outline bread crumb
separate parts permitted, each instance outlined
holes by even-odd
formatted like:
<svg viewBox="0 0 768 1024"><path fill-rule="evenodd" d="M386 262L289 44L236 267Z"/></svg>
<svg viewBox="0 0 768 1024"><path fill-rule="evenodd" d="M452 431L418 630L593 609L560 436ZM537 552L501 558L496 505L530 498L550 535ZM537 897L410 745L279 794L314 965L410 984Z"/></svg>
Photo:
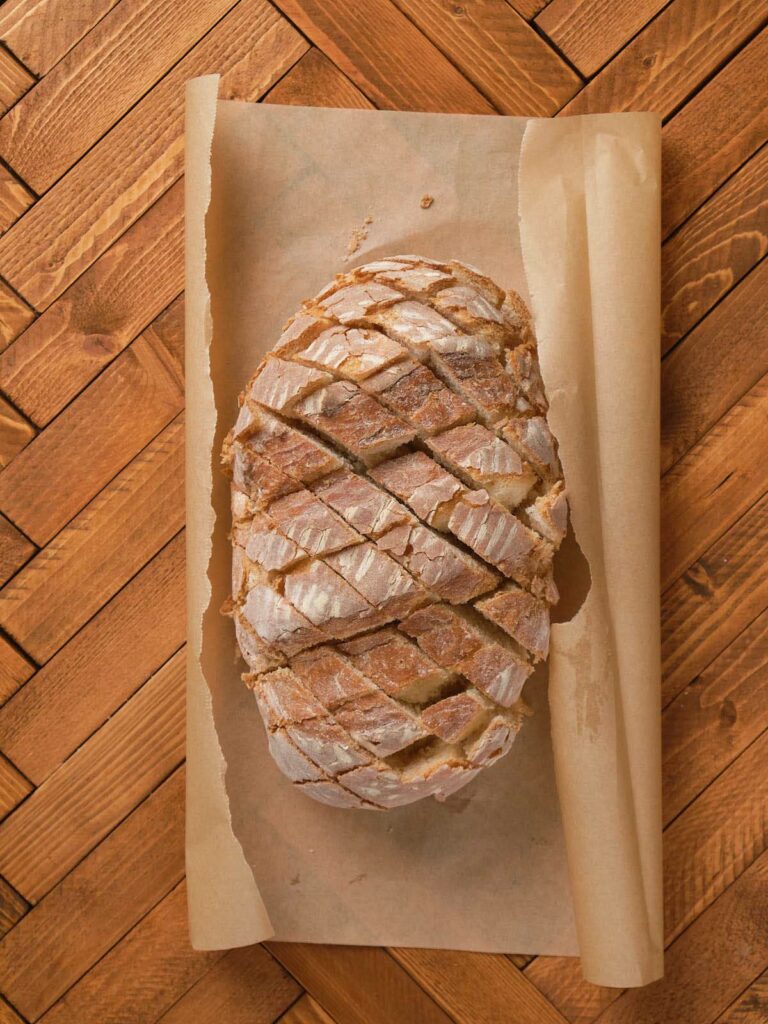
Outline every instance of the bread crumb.
<svg viewBox="0 0 768 1024"><path fill-rule="evenodd" d="M366 240L370 226L373 222L372 216L368 215L364 218L362 225L352 231L348 244L344 262L348 261L359 249L362 243Z"/></svg>
<svg viewBox="0 0 768 1024"><path fill-rule="evenodd" d="M421 199L420 206L424 209L429 208L434 202L434 198L426 193Z"/></svg>

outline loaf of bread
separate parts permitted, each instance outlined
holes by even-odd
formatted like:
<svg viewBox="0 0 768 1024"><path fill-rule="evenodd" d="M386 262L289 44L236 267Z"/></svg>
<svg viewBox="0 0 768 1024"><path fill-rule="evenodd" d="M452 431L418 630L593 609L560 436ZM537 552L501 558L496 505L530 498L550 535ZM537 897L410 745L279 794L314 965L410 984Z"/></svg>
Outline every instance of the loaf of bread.
<svg viewBox="0 0 768 1024"><path fill-rule="evenodd" d="M231 612L242 657L250 668L243 680L252 688L267 729L269 748L281 771L308 796L335 807L388 809L429 796L444 799L508 752L527 710L520 695L525 681L548 652L550 612L558 597L552 571L553 556L567 529L567 504L556 444L547 424L547 407L530 317L523 302L468 265L398 255L365 265L338 277L292 318L242 394L238 418L224 445L223 460L231 479L233 564Z"/></svg>

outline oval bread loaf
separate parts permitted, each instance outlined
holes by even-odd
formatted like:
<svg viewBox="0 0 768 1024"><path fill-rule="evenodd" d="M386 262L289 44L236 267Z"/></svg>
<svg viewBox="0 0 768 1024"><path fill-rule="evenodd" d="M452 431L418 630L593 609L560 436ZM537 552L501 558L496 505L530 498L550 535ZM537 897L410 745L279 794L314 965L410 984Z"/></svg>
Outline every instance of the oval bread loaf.
<svg viewBox="0 0 768 1024"><path fill-rule="evenodd" d="M365 265L338 277L295 315L249 382L222 455L232 482L233 564L231 612L247 674L267 729L269 748L281 771L308 796L335 807L386 809L431 796L442 800L508 752L527 709L520 696L525 680L548 653L550 610L558 598L552 572L553 556L567 529L567 506L557 447L547 423L547 406L529 313L517 294L503 290L469 265L398 255Z"/></svg>

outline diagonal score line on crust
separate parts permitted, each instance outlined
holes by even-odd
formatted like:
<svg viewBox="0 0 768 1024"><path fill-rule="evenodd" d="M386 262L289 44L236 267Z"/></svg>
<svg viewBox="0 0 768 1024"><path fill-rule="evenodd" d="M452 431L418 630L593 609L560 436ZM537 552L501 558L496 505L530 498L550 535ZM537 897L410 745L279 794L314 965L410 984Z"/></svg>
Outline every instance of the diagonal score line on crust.
<svg viewBox="0 0 768 1024"><path fill-rule="evenodd" d="M546 404L528 312L517 296L503 291L471 267L396 256L341 275L289 321L272 353L263 361L249 384L237 423L225 444L224 459L233 472L234 563L233 609L238 637L270 736L270 750L285 774L317 799L338 806L395 806L430 794L442 799L507 750L521 722L520 691L534 664L547 655L550 607L558 598L551 576L551 558L565 531L567 511L556 446L546 424ZM372 688L335 706L318 703L294 670L300 659L335 657L346 670L360 647L377 660L396 650L387 676L360 675ZM441 685L391 691L400 665L412 662L416 652L427 663L427 676ZM450 595L433 590L449 557L456 571L482 573L469 592ZM294 721L270 721L267 695L293 692ZM463 656L440 667L442 652L433 637L463 638ZM269 613L260 608L261 639L248 596L269 596ZM422 623L409 640L403 634L412 620ZM264 618L277 632L264 642Z"/></svg>

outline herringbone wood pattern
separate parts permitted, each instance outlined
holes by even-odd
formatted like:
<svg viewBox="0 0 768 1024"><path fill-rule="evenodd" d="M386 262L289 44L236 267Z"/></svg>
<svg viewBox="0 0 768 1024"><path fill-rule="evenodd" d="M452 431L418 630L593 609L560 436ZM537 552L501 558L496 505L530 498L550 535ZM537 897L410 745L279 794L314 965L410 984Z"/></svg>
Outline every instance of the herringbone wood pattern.
<svg viewBox="0 0 768 1024"><path fill-rule="evenodd" d="M768 332L766 324L768 217L768 32L763 0L223 0L6 0L0 20L0 581L0 1023L84 1024L109 1022L343 1024L601 1022L608 1024L757 1024L768 1019L768 855L765 851L768 736L768 476ZM221 70L223 95L254 101L542 116L650 108L664 115L663 423L662 428L666 980L639 991L604 990L583 983L576 961L550 958L275 944L224 953L194 953L187 945L183 856L183 590L182 141L183 85L187 77Z"/></svg>

